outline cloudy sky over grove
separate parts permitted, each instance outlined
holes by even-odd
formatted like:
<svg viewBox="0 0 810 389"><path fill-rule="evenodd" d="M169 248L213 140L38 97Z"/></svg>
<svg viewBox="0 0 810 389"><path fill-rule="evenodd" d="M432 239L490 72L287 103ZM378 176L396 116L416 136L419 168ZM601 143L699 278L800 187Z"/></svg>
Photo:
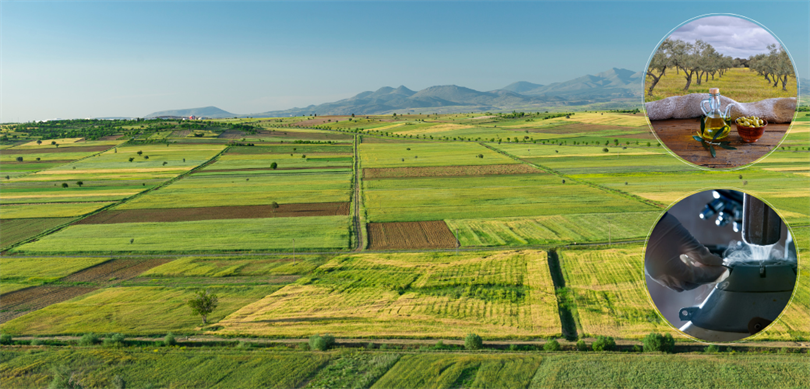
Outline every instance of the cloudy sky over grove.
<svg viewBox="0 0 810 389"><path fill-rule="evenodd" d="M691 43L700 40L711 44L719 53L736 58L745 58L762 53L768 53L767 46L773 44L780 45L777 39L765 29L756 24L745 19L731 16L709 16L692 21L680 27L670 35L671 39L678 39Z"/></svg>
<svg viewBox="0 0 810 389"><path fill-rule="evenodd" d="M430 86L454 84L484 91L497 89L519 80L547 84L618 68L641 71L660 40L682 23L707 11L750 16L770 29L783 41L796 62L800 77L810 77L810 1L775 2L741 1L692 2L645 1L460 2L314 2L120 1L65 1L19 2L0 0L0 122L83 117L142 116L161 110L216 106L239 115L292 108L333 101L385 86L404 85L416 91ZM734 50L764 43L762 35L739 26L739 38L725 39ZM711 36L715 25L693 29L698 35Z"/></svg>

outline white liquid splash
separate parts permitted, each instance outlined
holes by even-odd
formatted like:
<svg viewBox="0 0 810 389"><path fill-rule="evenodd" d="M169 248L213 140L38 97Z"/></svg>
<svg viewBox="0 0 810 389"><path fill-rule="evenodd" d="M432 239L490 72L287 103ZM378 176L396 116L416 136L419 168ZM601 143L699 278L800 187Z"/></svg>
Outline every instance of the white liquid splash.
<svg viewBox="0 0 810 389"><path fill-rule="evenodd" d="M723 254L724 260L724 265L728 266L737 263L744 263L759 262L773 260L792 260L789 258L785 258L783 245L778 243L776 244L764 246L748 244L742 241L731 241L728 247Z"/></svg>

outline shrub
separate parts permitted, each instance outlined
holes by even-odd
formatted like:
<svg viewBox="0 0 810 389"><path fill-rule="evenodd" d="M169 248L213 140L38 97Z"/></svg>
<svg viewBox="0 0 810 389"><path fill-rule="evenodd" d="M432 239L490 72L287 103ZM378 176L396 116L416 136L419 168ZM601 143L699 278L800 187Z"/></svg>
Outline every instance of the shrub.
<svg viewBox="0 0 810 389"><path fill-rule="evenodd" d="M704 351L707 353L718 353L720 352L720 348L716 345L712 344L708 346L707 346Z"/></svg>
<svg viewBox="0 0 810 389"><path fill-rule="evenodd" d="M0 334L0 344L11 344L13 340L12 336L9 334L7 334L3 333L5 334Z"/></svg>
<svg viewBox="0 0 810 389"><path fill-rule="evenodd" d="M239 341L236 346L236 348L243 349L248 349L252 347L252 344L248 342L243 341Z"/></svg>
<svg viewBox="0 0 810 389"><path fill-rule="evenodd" d="M115 375L113 378L112 383L113 381L113 387L116 389L125 389L126 387L126 383L124 379L119 375Z"/></svg>
<svg viewBox="0 0 810 389"><path fill-rule="evenodd" d="M30 345L33 346L38 346L43 344L42 340L35 338L31 340Z"/></svg>
<svg viewBox="0 0 810 389"><path fill-rule="evenodd" d="M610 351L615 349L616 344L613 338L609 336L603 336L599 335L601 336L597 336L596 341L592 345L592 349L595 351Z"/></svg>
<svg viewBox="0 0 810 389"><path fill-rule="evenodd" d="M369 343L366 345L366 349L370 350L375 348L375 344L372 342L373 343Z"/></svg>
<svg viewBox="0 0 810 389"><path fill-rule="evenodd" d="M310 348L314 350L325 351L332 347L334 345L335 341L334 337L330 335L326 334L327 335L313 335L309 340L309 344Z"/></svg>
<svg viewBox="0 0 810 389"><path fill-rule="evenodd" d="M544 344L543 349L546 351L560 351L561 347L559 343L556 339L552 339L552 340Z"/></svg>
<svg viewBox="0 0 810 389"><path fill-rule="evenodd" d="M120 347L124 346L125 336L119 333L115 333L108 337L103 340L103 345L106 347Z"/></svg>
<svg viewBox="0 0 810 389"><path fill-rule="evenodd" d="M509 350L512 351L518 351L519 349L517 345L515 344L510 344L509 346Z"/></svg>
<svg viewBox="0 0 810 389"><path fill-rule="evenodd" d="M464 343L466 350L476 350L481 349L483 345L482 338L476 334L470 333L465 336Z"/></svg>
<svg viewBox="0 0 810 389"><path fill-rule="evenodd" d="M584 340L579 340L576 344L576 349L579 351L588 351L588 347Z"/></svg>
<svg viewBox="0 0 810 389"><path fill-rule="evenodd" d="M93 333L89 333L84 335L79 339L79 345L86 346L91 346L100 342L98 336Z"/></svg>
<svg viewBox="0 0 810 389"><path fill-rule="evenodd" d="M648 333L643 340L643 348L645 352L663 352L672 353L674 346L674 340L670 334L662 335L658 333Z"/></svg>
<svg viewBox="0 0 810 389"><path fill-rule="evenodd" d="M444 342L440 340L434 345L434 349L441 350L445 348Z"/></svg>
<svg viewBox="0 0 810 389"><path fill-rule="evenodd" d="M164 346L164 342L161 340L157 340L159 341L155 341L155 347L162 347Z"/></svg>
<svg viewBox="0 0 810 389"><path fill-rule="evenodd" d="M164 345L169 346L173 346L177 344L176 340L173 334L174 333L169 332L164 338L163 343L164 341Z"/></svg>
<svg viewBox="0 0 810 389"><path fill-rule="evenodd" d="M310 349L310 347L308 343L304 342L297 344L297 349L304 351L309 351Z"/></svg>

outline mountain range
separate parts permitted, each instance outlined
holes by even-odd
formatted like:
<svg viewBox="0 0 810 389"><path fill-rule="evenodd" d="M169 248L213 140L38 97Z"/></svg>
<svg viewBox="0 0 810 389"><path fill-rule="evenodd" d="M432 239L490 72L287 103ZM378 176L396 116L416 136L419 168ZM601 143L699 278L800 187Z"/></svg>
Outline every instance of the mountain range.
<svg viewBox="0 0 810 389"><path fill-rule="evenodd" d="M587 75L566 81L544 85L523 81L516 82L499 89L483 92L456 85L433 86L415 92L402 85L396 88L383 87L375 91L366 91L349 98L319 105L247 114L234 114L212 106L200 108L161 111L148 114L147 118L159 116L199 116L213 118L238 117L263 117L297 116L313 114L328 115L410 113L445 113L494 111L499 112L515 110L534 111L558 107L588 106L595 109L633 108L640 106L644 73L623 69L614 68L595 75ZM807 81L803 79L801 95L806 95Z"/></svg>

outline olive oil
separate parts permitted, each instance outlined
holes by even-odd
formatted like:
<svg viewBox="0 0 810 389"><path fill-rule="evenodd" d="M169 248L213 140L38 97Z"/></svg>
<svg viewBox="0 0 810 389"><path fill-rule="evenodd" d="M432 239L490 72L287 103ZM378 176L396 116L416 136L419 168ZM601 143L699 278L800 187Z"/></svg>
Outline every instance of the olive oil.
<svg viewBox="0 0 810 389"><path fill-rule="evenodd" d="M725 113L721 109L721 98L719 88L711 88L709 91L709 98L701 101L700 107L705 115L701 124L701 128L698 132L698 135L707 142L718 141L727 137L730 131L730 124L726 121L729 116L730 108L735 105L732 103L726 106Z"/></svg>
<svg viewBox="0 0 810 389"><path fill-rule="evenodd" d="M730 127L722 117L716 116L707 116L703 118L704 122L704 126L703 133L699 135L708 142L721 140L727 137L730 131Z"/></svg>

